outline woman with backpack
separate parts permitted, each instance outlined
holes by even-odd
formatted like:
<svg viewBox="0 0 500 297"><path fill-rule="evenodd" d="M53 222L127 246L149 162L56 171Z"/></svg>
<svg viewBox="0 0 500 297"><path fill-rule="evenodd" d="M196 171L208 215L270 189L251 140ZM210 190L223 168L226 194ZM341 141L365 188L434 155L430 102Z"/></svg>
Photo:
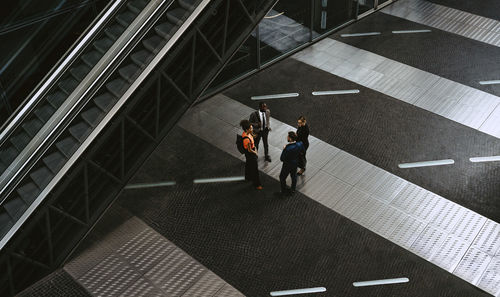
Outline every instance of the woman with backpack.
<svg viewBox="0 0 500 297"><path fill-rule="evenodd" d="M245 180L253 182L253 184L257 190L262 190L263 188L261 184L260 179L258 168L257 159L257 149L256 149L253 137L253 128L248 120L243 120L239 123L243 130L241 137L241 141L238 136L237 143L238 149L243 151L245 155L246 160L245 167Z"/></svg>

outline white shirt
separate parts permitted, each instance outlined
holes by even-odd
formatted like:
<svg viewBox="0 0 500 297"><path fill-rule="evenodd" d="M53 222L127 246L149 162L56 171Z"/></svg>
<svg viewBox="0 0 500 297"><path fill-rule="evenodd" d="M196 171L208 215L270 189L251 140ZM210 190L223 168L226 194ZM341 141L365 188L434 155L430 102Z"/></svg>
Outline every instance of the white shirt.
<svg viewBox="0 0 500 297"><path fill-rule="evenodd" d="M259 110L260 117L261 123L261 130L265 129L264 128L263 126L265 119L265 112L263 112ZM267 128L268 125L267 120L265 124Z"/></svg>

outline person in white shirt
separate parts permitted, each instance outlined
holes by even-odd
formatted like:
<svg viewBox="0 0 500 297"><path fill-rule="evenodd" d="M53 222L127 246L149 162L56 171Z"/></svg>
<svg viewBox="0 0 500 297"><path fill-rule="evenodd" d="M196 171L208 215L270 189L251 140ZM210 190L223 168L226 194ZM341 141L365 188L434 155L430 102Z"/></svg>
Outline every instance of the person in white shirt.
<svg viewBox="0 0 500 297"><path fill-rule="evenodd" d="M258 151L259 144L261 139L262 139L264 145L265 161L270 162L272 161L269 155L268 135L271 130L270 119L270 111L267 107L266 102L259 102L259 109L251 114L249 120L253 127L254 132L256 136L255 139L255 145Z"/></svg>

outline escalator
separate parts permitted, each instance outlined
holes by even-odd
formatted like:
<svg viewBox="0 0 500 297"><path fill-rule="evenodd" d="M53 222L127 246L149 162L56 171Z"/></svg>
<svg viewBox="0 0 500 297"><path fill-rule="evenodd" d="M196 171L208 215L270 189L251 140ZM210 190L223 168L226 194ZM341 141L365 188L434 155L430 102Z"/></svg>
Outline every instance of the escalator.
<svg viewBox="0 0 500 297"><path fill-rule="evenodd" d="M20 0L18 1L5 1L0 12L0 57L0 127L8 119L22 102L50 70L59 59L92 22L106 5L106 0L48 0L44 1L28 0Z"/></svg>
<svg viewBox="0 0 500 297"><path fill-rule="evenodd" d="M112 5L99 27L61 71L49 77L47 82L25 102L22 111L3 127L0 138L0 270L7 272L0 275L0 295L13 295L60 266L121 191L131 177L180 117L200 95L277 0L166 0L162 1L122 0Z"/></svg>

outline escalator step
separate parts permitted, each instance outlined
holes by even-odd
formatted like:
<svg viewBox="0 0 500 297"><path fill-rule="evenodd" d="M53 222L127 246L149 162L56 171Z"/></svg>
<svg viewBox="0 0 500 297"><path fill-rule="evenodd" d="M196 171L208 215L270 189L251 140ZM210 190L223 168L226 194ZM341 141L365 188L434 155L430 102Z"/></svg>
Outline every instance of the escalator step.
<svg viewBox="0 0 500 297"><path fill-rule="evenodd" d="M47 96L47 100L55 109L59 108L66 99L67 97L67 95L60 91L55 91L57 92L52 93Z"/></svg>
<svg viewBox="0 0 500 297"><path fill-rule="evenodd" d="M119 74L130 83L131 83L136 80L139 75L141 74L142 70L141 68L134 64L128 64L128 65L119 69Z"/></svg>
<svg viewBox="0 0 500 297"><path fill-rule="evenodd" d="M167 11L167 16L168 20L178 26L180 26L184 21L190 14L186 9L178 7L179 8L172 9L174 10Z"/></svg>
<svg viewBox="0 0 500 297"><path fill-rule="evenodd" d="M30 176L37 186L42 189L45 188L55 175L47 168L48 167L42 166L31 173Z"/></svg>
<svg viewBox="0 0 500 297"><path fill-rule="evenodd" d="M169 40L176 30L173 30L177 27L176 26L169 22L165 22L161 24L154 27L156 33L167 40Z"/></svg>
<svg viewBox="0 0 500 297"><path fill-rule="evenodd" d="M96 50L93 50L83 55L82 56L81 58L83 62L85 62L88 66L92 68L93 67L97 64L103 55L104 54L102 54Z"/></svg>
<svg viewBox="0 0 500 297"><path fill-rule="evenodd" d="M9 165L14 161L17 156L18 156L19 152L14 146L8 146L7 148L1 151L0 152L0 159L4 164Z"/></svg>
<svg viewBox="0 0 500 297"><path fill-rule="evenodd" d="M4 208L8 214L12 219L14 222L17 221L28 207L21 198L17 197L14 198L4 203Z"/></svg>
<svg viewBox="0 0 500 297"><path fill-rule="evenodd" d="M38 118L33 118L22 125L23 128L30 137L34 137L36 135L43 125L43 121L42 123Z"/></svg>
<svg viewBox="0 0 500 297"><path fill-rule="evenodd" d="M99 108L105 112L108 112L114 105L117 101L116 97L115 97L111 94L108 92L106 92L93 99L95 103Z"/></svg>
<svg viewBox="0 0 500 297"><path fill-rule="evenodd" d="M149 1L141 0L136 0L129 2L127 5L128 9L137 14L138 14L147 6L148 2Z"/></svg>
<svg viewBox="0 0 500 297"><path fill-rule="evenodd" d="M37 117L43 122L47 122L54 113L55 113L56 109L49 104L45 104L35 110L34 112Z"/></svg>
<svg viewBox="0 0 500 297"><path fill-rule="evenodd" d="M79 81L82 81L89 72L92 69L85 64L83 63L71 69L70 72L73 77Z"/></svg>
<svg viewBox="0 0 500 297"><path fill-rule="evenodd" d="M75 138L69 136L56 143L56 147L68 158L70 158L78 148L79 147L79 143L78 142Z"/></svg>
<svg viewBox="0 0 500 297"><path fill-rule="evenodd" d="M129 88L130 84L125 81L125 80L121 78L117 78L112 81L106 84L106 89L112 94L118 98L120 98L126 91Z"/></svg>
<svg viewBox="0 0 500 297"><path fill-rule="evenodd" d="M199 1L200 0L178 0L180 6L189 11L192 11L196 8Z"/></svg>
<svg viewBox="0 0 500 297"><path fill-rule="evenodd" d="M0 239L4 237L7 232L11 229L14 224L14 223L11 218L6 211L4 208L0 209Z"/></svg>
<svg viewBox="0 0 500 297"><path fill-rule="evenodd" d="M73 78L67 78L58 83L59 88L67 95L69 95L75 90L79 83L78 81L77 81Z"/></svg>
<svg viewBox="0 0 500 297"><path fill-rule="evenodd" d="M36 198L41 191L40 188L37 187L35 183L31 182L28 183L18 188L16 191L26 204L31 205L31 204Z"/></svg>
<svg viewBox="0 0 500 297"><path fill-rule="evenodd" d="M104 117L105 113L100 109L98 107L94 106L81 114L82 118L92 127L95 128Z"/></svg>
<svg viewBox="0 0 500 297"><path fill-rule="evenodd" d="M107 37L105 37L103 38L98 40L93 43L95 48L100 52L103 54L106 53L113 44L114 42L113 40Z"/></svg>
<svg viewBox="0 0 500 297"><path fill-rule="evenodd" d="M166 43L166 40L163 38L157 35L153 35L153 36L143 41L144 46L150 51L154 53L154 54L158 54L158 53L161 49Z"/></svg>
<svg viewBox="0 0 500 297"><path fill-rule="evenodd" d="M57 151L56 151L45 157L43 159L44 164L48 167L51 172L55 174L59 171L66 162L67 160L65 156L61 153Z"/></svg>
<svg viewBox="0 0 500 297"><path fill-rule="evenodd" d="M113 25L109 27L104 30L107 36L112 39L116 41L122 34L125 30L127 28L119 24L113 24Z"/></svg>
<svg viewBox="0 0 500 297"><path fill-rule="evenodd" d="M130 11L125 11L117 16L116 19L118 23L125 27L128 27L133 21L136 17L138 15Z"/></svg>
<svg viewBox="0 0 500 297"><path fill-rule="evenodd" d="M145 68L153 59L155 55L150 52L151 51L145 50L144 49L131 55L131 60L138 65L143 68Z"/></svg>
<svg viewBox="0 0 500 297"><path fill-rule="evenodd" d="M31 138L25 131L21 131L21 132L16 134L9 139L12 144L14 145L17 150L21 151L27 146L31 139Z"/></svg>
<svg viewBox="0 0 500 297"><path fill-rule="evenodd" d="M91 126L83 121L81 121L76 124L70 127L68 130L73 137L74 137L81 143L86 139L91 132L92 130Z"/></svg>

